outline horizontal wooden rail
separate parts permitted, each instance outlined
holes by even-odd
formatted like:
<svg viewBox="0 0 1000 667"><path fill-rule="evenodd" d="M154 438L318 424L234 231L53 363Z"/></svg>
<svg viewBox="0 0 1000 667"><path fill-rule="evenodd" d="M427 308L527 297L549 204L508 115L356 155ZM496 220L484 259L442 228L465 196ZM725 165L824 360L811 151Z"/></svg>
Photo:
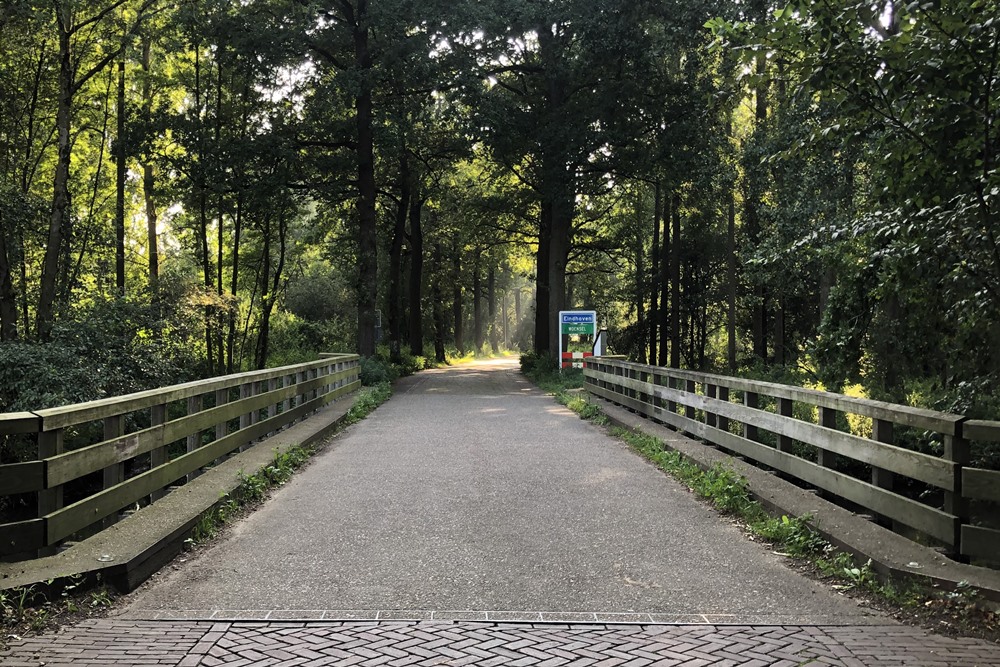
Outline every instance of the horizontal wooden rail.
<svg viewBox="0 0 1000 667"><path fill-rule="evenodd" d="M969 467L969 439L1000 441L1000 422L969 421L961 416L766 382L652 366L607 357L586 359L584 372L587 390L592 394L797 479L828 494L866 509L887 525L901 524L938 540L955 556L997 559L1000 549L1000 529L972 524L969 517L970 499L1000 503L1000 472ZM933 435L943 446L941 457L894 445L894 426L918 428ZM902 494L900 478L909 478L939 490L940 507ZM838 414L858 415L872 419L872 438L838 428ZM815 421L796 418L793 414L796 403L807 406ZM871 469L871 479L859 479L856 471ZM854 474L849 474L845 459L856 461ZM772 405L774 411L760 407L766 403Z"/></svg>
<svg viewBox="0 0 1000 667"><path fill-rule="evenodd" d="M317 361L208 379L108 399L28 413L0 415L0 435L38 438L38 459L0 466L0 495L35 494L36 517L0 525L0 555L46 554L63 541L114 523L121 511L159 499L174 485L183 483L206 467L268 435L274 433L360 387L358 355L327 354ZM93 430L95 421L104 437L98 443L78 445L67 451L65 444L67 431ZM146 422L149 426L127 429L125 424ZM63 502L71 490L73 502Z"/></svg>

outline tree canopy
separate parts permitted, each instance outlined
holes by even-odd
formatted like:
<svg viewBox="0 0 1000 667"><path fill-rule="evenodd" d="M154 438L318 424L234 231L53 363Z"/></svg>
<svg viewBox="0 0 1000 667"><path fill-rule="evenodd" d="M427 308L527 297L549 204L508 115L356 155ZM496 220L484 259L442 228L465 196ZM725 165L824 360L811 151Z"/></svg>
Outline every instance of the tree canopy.
<svg viewBox="0 0 1000 667"><path fill-rule="evenodd" d="M559 309L596 309L618 352L652 363L780 378L835 390L857 385L869 396L995 416L1000 399L1000 241L997 229L998 2L994 0L750 0L589 0L515 1L303 0L12 0L0 6L0 346L1 408L14 409L105 395L174 380L298 360L326 349L405 358L516 348L555 355ZM72 363L88 381L55 381L48 370Z"/></svg>

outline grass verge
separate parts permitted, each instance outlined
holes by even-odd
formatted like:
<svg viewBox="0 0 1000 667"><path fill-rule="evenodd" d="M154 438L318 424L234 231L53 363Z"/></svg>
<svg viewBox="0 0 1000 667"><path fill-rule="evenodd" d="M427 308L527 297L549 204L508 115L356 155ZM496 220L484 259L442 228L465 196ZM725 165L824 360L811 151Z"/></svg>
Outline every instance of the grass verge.
<svg viewBox="0 0 1000 667"><path fill-rule="evenodd" d="M981 603L979 593L971 586L960 584L957 590L944 592L922 587L913 581L899 582L877 576L870 561L860 564L852 554L839 550L822 537L814 527L812 516L773 516L751 495L746 479L729 467L720 465L704 470L677 451L667 448L660 439L642 432L611 426L608 418L583 390L583 377L580 371L558 370L543 363L523 368L525 375L543 390L583 418L608 429L609 434L627 443L633 450L682 483L700 498L734 520L750 539L767 543L776 554L786 557L799 569L825 582L839 593L860 599L862 603L888 613L899 621L926 627L938 632L977 637L1000 644L1000 614Z"/></svg>

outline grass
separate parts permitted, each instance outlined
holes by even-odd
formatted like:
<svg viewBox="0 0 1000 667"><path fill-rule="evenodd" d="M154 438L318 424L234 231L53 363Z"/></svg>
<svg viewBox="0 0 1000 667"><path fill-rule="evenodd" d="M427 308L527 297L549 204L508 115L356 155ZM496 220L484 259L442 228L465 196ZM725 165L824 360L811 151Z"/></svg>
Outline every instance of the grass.
<svg viewBox="0 0 1000 667"><path fill-rule="evenodd" d="M643 432L610 426L609 433L627 443L633 450L682 483L698 496L721 512L732 517L751 538L768 542L776 553L792 558L831 584L834 589L845 594L860 595L893 612L897 619L909 622L932 623L942 631L978 636L994 641L1000 640L1000 615L978 603L980 594L972 587L960 585L957 591L944 593L920 586L914 581L900 582L878 576L870 560L860 564L852 554L838 550L818 533L812 516L773 516L751 495L747 480L730 467L719 464L705 470L677 451L667 448L662 440ZM608 417L581 391L584 376L578 371L560 371L542 364L531 364L525 369L522 360L523 373L542 389L583 418L601 426L609 427Z"/></svg>

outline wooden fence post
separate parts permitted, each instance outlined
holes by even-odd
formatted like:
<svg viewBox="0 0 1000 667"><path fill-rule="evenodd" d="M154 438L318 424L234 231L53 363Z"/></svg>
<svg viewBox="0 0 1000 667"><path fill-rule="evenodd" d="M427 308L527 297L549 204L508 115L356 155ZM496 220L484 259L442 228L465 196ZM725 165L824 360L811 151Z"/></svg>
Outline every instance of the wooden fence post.
<svg viewBox="0 0 1000 667"><path fill-rule="evenodd" d="M759 394L755 392L744 391L744 405L749 408L755 409L759 409ZM758 427L744 422L743 434L746 439L754 441L759 441Z"/></svg>
<svg viewBox="0 0 1000 667"><path fill-rule="evenodd" d="M150 407L150 423L151 427L161 426L166 423L167 411L167 404L158 404ZM161 445L150 452L150 467L151 469L164 465L167 461L166 443L162 443L162 434L161 436ZM149 501L154 502L163 497L166 493L166 489L159 489L150 494Z"/></svg>
<svg viewBox="0 0 1000 667"><path fill-rule="evenodd" d="M720 401L729 402L730 398L730 390L728 386L719 385L717 388L717 397ZM727 432L729 431L729 418L722 416L717 416L717 428L722 431Z"/></svg>
<svg viewBox="0 0 1000 667"><path fill-rule="evenodd" d="M717 415L709 409L706 409L705 414L705 424L713 428L717 426ZM705 383L704 388L706 397L712 399L717 398L717 385Z"/></svg>
<svg viewBox="0 0 1000 667"><path fill-rule="evenodd" d="M793 414L793 401L787 398L777 397L777 414L786 417L791 418ZM792 438L777 433L776 443L776 447L779 451L786 452L791 452L792 446Z"/></svg>
<svg viewBox="0 0 1000 667"><path fill-rule="evenodd" d="M963 562L968 562L969 558L963 554L961 535L963 525L970 523L970 509L968 499L964 497L963 484L963 468L969 464L971 456L969 442L963 437L960 430L958 435L952 436L944 435L944 459L955 463L953 480L954 490L944 492L944 511L954 516L953 537L950 556L956 560ZM960 429L962 424L955 424Z"/></svg>
<svg viewBox="0 0 1000 667"><path fill-rule="evenodd" d="M120 414L103 419L103 437L105 441L112 440L121 437L124 432L123 420ZM124 462L118 462L103 469L103 489L106 490L124 481ZM104 519L103 524L105 528L119 521L120 512L116 512Z"/></svg>
<svg viewBox="0 0 1000 667"><path fill-rule="evenodd" d="M200 447L203 433L202 431L198 431L189 434L186 438L186 453L193 452ZM203 407L203 398L201 394L196 396L192 396L187 399L187 415L192 415L201 411ZM186 476L187 481L191 481L200 475L200 471L193 471Z"/></svg>
<svg viewBox="0 0 1000 667"><path fill-rule="evenodd" d="M882 443L892 444L893 440L893 423L889 421L881 419L873 419L873 439ZM894 473L888 470L873 466L871 473L871 482L874 486L891 491L894 489ZM876 514L874 517L876 523L885 527L892 527L893 521L887 517Z"/></svg>
<svg viewBox="0 0 1000 667"><path fill-rule="evenodd" d="M696 395L696 381L688 379L685 384L685 391L692 395ZM686 406L685 411L685 416L690 419L694 420L696 417L696 409L690 406Z"/></svg>
<svg viewBox="0 0 1000 667"><path fill-rule="evenodd" d="M39 431L37 438L38 459L43 459L64 453L64 430L60 428L52 431ZM39 519L55 511L63 508L64 504L62 484L37 492L37 515ZM46 535L43 543L47 545L38 550L39 557L51 555L55 552L54 545L48 545L48 536Z"/></svg>

